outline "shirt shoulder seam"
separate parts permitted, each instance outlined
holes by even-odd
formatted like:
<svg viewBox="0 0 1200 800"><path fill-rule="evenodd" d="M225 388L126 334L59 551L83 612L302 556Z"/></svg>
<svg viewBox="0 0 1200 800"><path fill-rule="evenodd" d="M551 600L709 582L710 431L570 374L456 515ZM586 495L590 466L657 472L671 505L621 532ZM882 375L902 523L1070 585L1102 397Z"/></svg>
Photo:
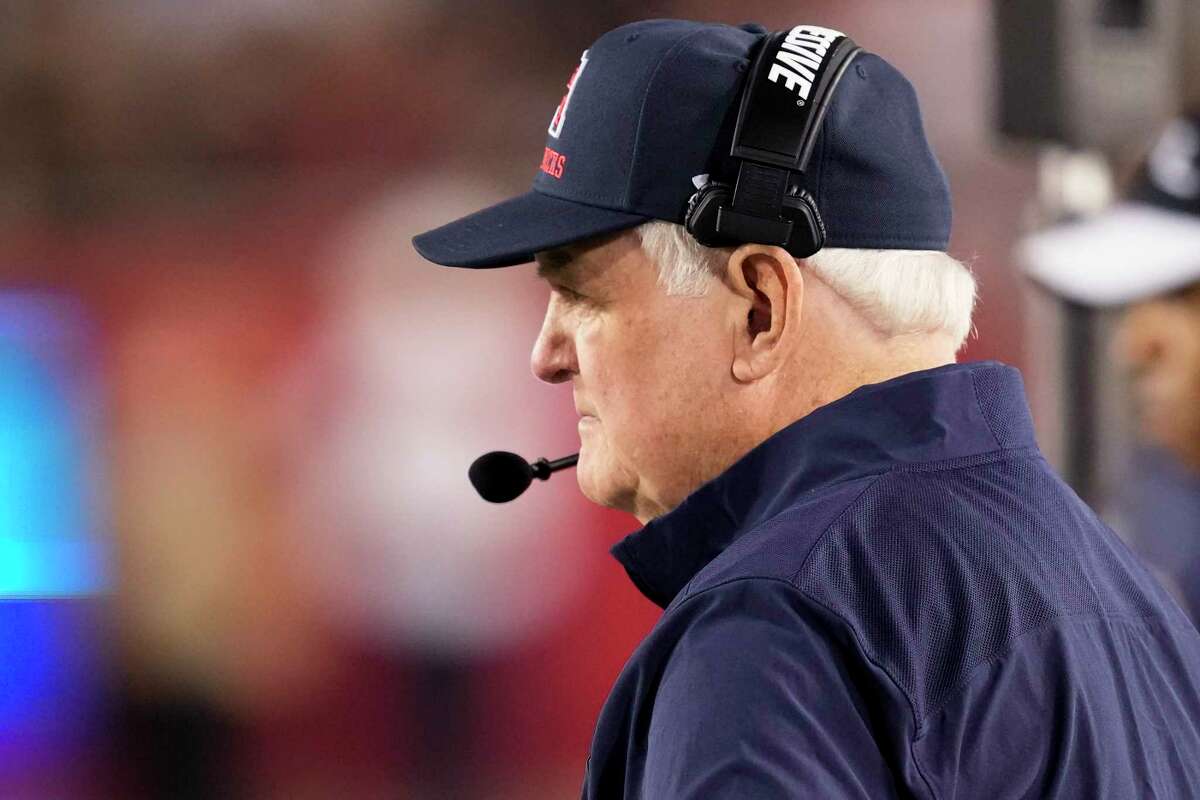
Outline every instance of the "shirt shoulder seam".
<svg viewBox="0 0 1200 800"><path fill-rule="evenodd" d="M1042 453L1036 444L987 450L971 455L959 456L920 462L896 464L887 472L920 473L928 473L960 470L1004 460L1017 460L1023 457L1037 458Z"/></svg>
<svg viewBox="0 0 1200 800"><path fill-rule="evenodd" d="M813 547L817 545L827 532L846 512L848 508L857 502L870 487L894 468L889 468L882 471L848 478L821 486L820 490L829 490L858 481L865 481L863 487L830 522L814 540ZM795 510L795 505L790 505L744 531L740 536L750 536L763 529L775 521ZM682 596L681 605L693 596L688 594L704 569L700 569L687 583L680 592ZM755 576L738 576L699 590L695 593L698 595L731 581ZM771 576L756 576L759 577L773 579L795 584L794 578L803 570L803 563L799 570L788 578L771 578ZM809 559L806 554L805 562Z"/></svg>
<svg viewBox="0 0 1200 800"><path fill-rule="evenodd" d="M859 503L866 492L895 470L896 466L873 476L872 480L866 482L864 486L824 528L820 534L815 538L811 547L799 567L787 580L802 591L797 583L798 576L804 571L817 548L835 526Z"/></svg>
<svg viewBox="0 0 1200 800"><path fill-rule="evenodd" d="M970 456L962 456L911 463L895 463L879 471L850 477L814 488L811 492L828 491L859 481L865 482L864 486L826 526L814 540L811 548L798 569L788 578L777 578L798 586L798 577L804 571L818 546L826 537L831 529L839 523L869 489L888 476L899 473L907 474L945 472L969 468L1006 459L1041 456L1036 444L1015 448L989 450ZM704 569L700 569L678 592L676 598L669 599L663 604L664 609L672 610L695 596L734 580L753 577L769 578L769 576L738 576L698 590L695 594L689 594ZM741 536L749 536L795 510L794 504L788 506L744 531ZM964 459L973 459L970 464L961 463ZM677 599L679 605L671 605Z"/></svg>
<svg viewBox="0 0 1200 800"><path fill-rule="evenodd" d="M1104 623L1109 624L1136 624L1144 628L1146 620L1158 620L1164 628L1176 629L1183 626L1155 614L1098 613L1090 612L1059 614L1049 619L1045 623L1020 633L1003 648L972 667L969 673L952 686L938 704L927 711L920 730L916 731L913 741L917 745L931 730L931 720L962 692L966 690L984 670L1024 646L1028 638L1056 629L1063 623L1079 622L1086 624Z"/></svg>
<svg viewBox="0 0 1200 800"><path fill-rule="evenodd" d="M915 745L917 740L916 735L919 720L912 697L904 689L888 669L875 658L860 636L858 630L842 615L821 600L795 584L791 584L806 600L822 609L840 623L850 634L859 652L865 660L874 666L895 688L899 696L904 698L913 724L914 737L908 740L910 751ZM918 763L918 771L932 797L936 799L937 794Z"/></svg>
<svg viewBox="0 0 1200 800"><path fill-rule="evenodd" d="M806 605L814 607L837 621L837 625L849 633L853 640L859 653L892 683L900 697L905 698L915 731L917 719L912 700L886 668L875 660L864 644L855 628L845 618L819 599L813 596L791 580L774 576L758 575L746 575L733 577L707 587L686 598L673 611L708 593L732 584L749 582L781 584L804 601ZM932 798L936 800L937 794L918 763L917 769ZM915 738L909 740L909 747L913 748L917 742ZM857 501L857 496L847 507L852 506Z"/></svg>
<svg viewBox="0 0 1200 800"><path fill-rule="evenodd" d="M1005 449L992 423L992 421L984 410L982 401L979 395L979 389L978 382L976 378L976 370L969 370L968 372L977 408L985 425L999 449L1003 450Z"/></svg>

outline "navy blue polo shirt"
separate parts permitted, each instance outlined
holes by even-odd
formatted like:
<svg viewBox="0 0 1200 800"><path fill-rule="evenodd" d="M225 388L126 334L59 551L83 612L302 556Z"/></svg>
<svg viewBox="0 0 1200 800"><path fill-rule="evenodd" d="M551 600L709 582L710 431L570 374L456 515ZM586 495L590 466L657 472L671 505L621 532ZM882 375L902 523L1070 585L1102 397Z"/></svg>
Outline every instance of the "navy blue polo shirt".
<svg viewBox="0 0 1200 800"><path fill-rule="evenodd" d="M641 591L666 611L624 667L598 719L584 784L584 798L1023 798L1200 797L1200 637L1185 616L1123 544L1049 467L1036 445L1019 372L999 363L970 363L927 370L861 388L779 431L673 509L612 549Z"/></svg>

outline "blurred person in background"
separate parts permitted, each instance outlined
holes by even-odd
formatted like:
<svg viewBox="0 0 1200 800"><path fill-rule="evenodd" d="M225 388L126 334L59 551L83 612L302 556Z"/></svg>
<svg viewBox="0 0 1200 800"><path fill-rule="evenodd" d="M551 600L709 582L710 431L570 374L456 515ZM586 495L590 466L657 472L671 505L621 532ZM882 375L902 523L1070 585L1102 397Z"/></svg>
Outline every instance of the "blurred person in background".
<svg viewBox="0 0 1200 800"><path fill-rule="evenodd" d="M533 191L414 238L420 254L447 267L492 268L536 261L552 292L531 362L537 377L573 388L581 440L577 482L590 500L631 513L645 526L612 548L639 589L666 612L621 673L598 719L583 788L583 797L1082 797L1181 796L1200 781L1200 638L1157 583L1047 465L1037 448L1019 373L999 363L954 363L970 327L975 288L969 270L946 254L950 231L949 186L926 140L913 88L889 63L825 27L801 26L767 39L765 29L658 20L611 30L584 52L553 115ZM753 82L746 136L773 130L738 158L727 157L747 73ZM800 151L811 136L813 161L755 161L765 142Z"/></svg>
<svg viewBox="0 0 1200 800"><path fill-rule="evenodd" d="M1055 293L1085 306L1124 308L1114 343L1114 355L1128 372L1139 416L1142 443L1133 455L1128 474L1114 502L1131 543L1176 594L1194 621L1200 621L1200 111L1172 120L1154 144L1124 202L1089 220L1062 225L1028 237L1021 247L1022 258L1031 276Z"/></svg>

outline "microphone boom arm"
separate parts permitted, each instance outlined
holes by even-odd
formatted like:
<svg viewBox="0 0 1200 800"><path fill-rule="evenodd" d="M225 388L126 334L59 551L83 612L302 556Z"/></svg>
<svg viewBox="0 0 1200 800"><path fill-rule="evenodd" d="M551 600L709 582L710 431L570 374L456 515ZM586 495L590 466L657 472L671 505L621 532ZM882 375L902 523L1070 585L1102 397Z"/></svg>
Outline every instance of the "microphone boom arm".
<svg viewBox="0 0 1200 800"><path fill-rule="evenodd" d="M576 453L553 461L549 461L543 457L532 463L533 476L541 480L548 480L551 474L557 471L571 467L576 465L580 454Z"/></svg>

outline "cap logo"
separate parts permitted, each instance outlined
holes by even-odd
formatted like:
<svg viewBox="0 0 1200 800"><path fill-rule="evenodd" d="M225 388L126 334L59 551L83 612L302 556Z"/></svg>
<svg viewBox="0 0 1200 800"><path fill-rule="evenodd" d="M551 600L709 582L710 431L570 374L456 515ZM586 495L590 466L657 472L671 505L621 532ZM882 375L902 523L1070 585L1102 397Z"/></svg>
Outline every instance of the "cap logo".
<svg viewBox="0 0 1200 800"><path fill-rule="evenodd" d="M816 76L828 54L831 44L845 36L842 32L818 26L803 25L792 28L776 55L768 75L769 80L776 83L783 82L787 89L795 91L801 101L808 101Z"/></svg>
<svg viewBox="0 0 1200 800"><path fill-rule="evenodd" d="M560 135L568 107L577 82L588 62L588 51L584 51L579 64L572 73L566 85L567 90L560 102L549 125L548 132L550 136L557 139Z"/></svg>
<svg viewBox="0 0 1200 800"><path fill-rule="evenodd" d="M1169 125L1153 150L1147 162L1148 171L1153 182L1163 191L1181 200L1193 200L1200 196L1200 130L1195 126L1182 120L1176 120Z"/></svg>
<svg viewBox="0 0 1200 800"><path fill-rule="evenodd" d="M561 179L564 172L566 160L566 156L549 147L545 147L542 161L540 167L542 172L556 179Z"/></svg>

